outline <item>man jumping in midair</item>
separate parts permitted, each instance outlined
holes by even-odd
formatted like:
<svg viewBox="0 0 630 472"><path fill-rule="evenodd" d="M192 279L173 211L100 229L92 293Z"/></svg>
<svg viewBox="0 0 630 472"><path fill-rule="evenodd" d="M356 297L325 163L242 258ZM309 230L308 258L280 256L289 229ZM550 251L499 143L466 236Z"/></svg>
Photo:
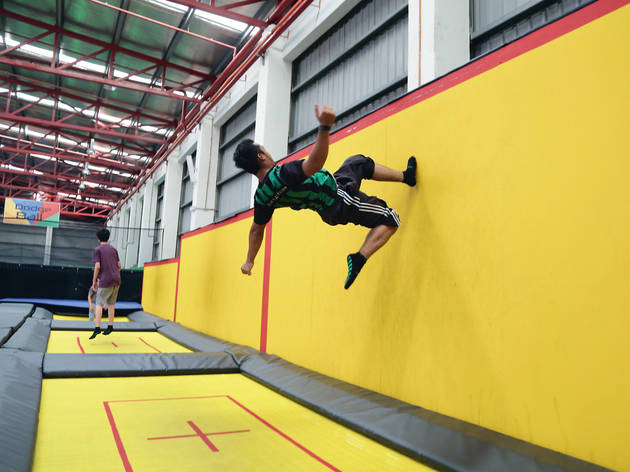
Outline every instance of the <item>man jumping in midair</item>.
<svg viewBox="0 0 630 472"><path fill-rule="evenodd" d="M360 191L361 179L381 181L402 182L410 186L416 186L416 158L410 157L405 171L397 171L375 163L369 156L357 155L349 157L333 175L323 168L328 154L329 142L329 131L335 119L335 112L329 106L322 106L321 112L316 104L315 113L320 124L316 141L308 159L277 165L265 148L249 139L241 141L234 152L234 161L236 166L256 176L260 182L255 194L254 219L249 234L249 248L246 261L241 268L243 274L251 275L251 270L263 239L265 227L276 208L287 207L297 210L308 208L317 212L323 221L331 225L351 223L371 228L359 251L347 256L348 272L344 288L349 289L369 257L383 246L396 231L400 223L397 213L387 206L386 202L376 197L367 195Z"/></svg>

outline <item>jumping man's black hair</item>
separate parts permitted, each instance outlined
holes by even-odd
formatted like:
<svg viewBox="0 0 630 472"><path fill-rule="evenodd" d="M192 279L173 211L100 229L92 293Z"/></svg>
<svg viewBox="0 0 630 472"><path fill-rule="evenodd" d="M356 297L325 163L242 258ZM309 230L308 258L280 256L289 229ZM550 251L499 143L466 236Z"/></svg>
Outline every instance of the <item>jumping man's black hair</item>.
<svg viewBox="0 0 630 472"><path fill-rule="evenodd" d="M259 147L255 144L252 139L243 139L237 146L233 155L234 162L236 166L250 173L255 174L257 173L260 167L257 157L260 151Z"/></svg>

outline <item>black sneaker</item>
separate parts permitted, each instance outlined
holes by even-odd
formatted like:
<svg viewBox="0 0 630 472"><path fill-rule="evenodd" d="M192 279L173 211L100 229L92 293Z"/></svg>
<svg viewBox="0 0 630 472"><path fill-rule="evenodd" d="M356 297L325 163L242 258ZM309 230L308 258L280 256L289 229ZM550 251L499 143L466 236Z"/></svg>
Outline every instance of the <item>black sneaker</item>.
<svg viewBox="0 0 630 472"><path fill-rule="evenodd" d="M403 171L403 182L412 187L416 185L417 162L415 157L411 156L408 160L408 165L405 171Z"/></svg>
<svg viewBox="0 0 630 472"><path fill-rule="evenodd" d="M95 338L101 331L100 332L100 328L96 327L98 328L94 328L94 329L91 336L89 338L90 340Z"/></svg>
<svg viewBox="0 0 630 472"><path fill-rule="evenodd" d="M106 328L107 329L103 331L103 335L109 335L113 330L113 326L109 326Z"/></svg>
<svg viewBox="0 0 630 472"><path fill-rule="evenodd" d="M359 252L355 253L347 256L348 272L347 278L344 285L344 288L347 289L352 285L366 261L366 258Z"/></svg>

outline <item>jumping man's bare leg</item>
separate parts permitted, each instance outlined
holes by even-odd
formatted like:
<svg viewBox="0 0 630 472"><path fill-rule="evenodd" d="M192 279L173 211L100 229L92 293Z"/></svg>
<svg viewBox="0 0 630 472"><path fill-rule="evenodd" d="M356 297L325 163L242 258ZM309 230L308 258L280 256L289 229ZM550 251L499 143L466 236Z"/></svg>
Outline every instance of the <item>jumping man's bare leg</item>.
<svg viewBox="0 0 630 472"><path fill-rule="evenodd" d="M379 164L375 163L374 172L371 180L382 181L399 182L403 182L403 172L386 167Z"/></svg>
<svg viewBox="0 0 630 472"><path fill-rule="evenodd" d="M359 251L364 256L366 260L386 243L399 227L385 226L387 225L381 225L371 229L368 233L364 242Z"/></svg>

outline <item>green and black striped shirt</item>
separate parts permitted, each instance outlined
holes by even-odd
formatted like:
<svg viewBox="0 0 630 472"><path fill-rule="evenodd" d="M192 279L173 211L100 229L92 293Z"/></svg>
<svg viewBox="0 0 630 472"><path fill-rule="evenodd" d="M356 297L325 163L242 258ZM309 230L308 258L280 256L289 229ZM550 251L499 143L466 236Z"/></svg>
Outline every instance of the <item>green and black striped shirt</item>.
<svg viewBox="0 0 630 472"><path fill-rule="evenodd" d="M307 178L302 169L302 159L273 167L259 184L255 194L254 211L254 223L259 224L265 224L270 220L275 208L289 207L295 210L310 209L318 212L331 206L335 200L337 193L337 185L335 179L327 170L323 169Z"/></svg>

